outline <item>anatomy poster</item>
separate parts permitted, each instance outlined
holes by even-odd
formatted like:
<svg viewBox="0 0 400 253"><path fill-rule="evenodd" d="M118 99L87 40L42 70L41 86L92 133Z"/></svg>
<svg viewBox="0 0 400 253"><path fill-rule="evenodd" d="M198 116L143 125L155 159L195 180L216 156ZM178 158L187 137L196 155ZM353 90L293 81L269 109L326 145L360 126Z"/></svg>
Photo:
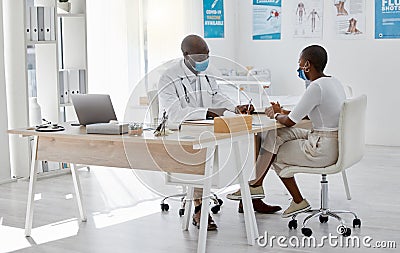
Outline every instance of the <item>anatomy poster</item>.
<svg viewBox="0 0 400 253"><path fill-rule="evenodd" d="M375 0L375 39L391 39L400 38L400 0Z"/></svg>
<svg viewBox="0 0 400 253"><path fill-rule="evenodd" d="M291 7L290 9L293 17L293 37L298 38L322 38L323 30L323 14L324 0L296 0L294 1L290 1Z"/></svg>
<svg viewBox="0 0 400 253"><path fill-rule="evenodd" d="M253 0L253 40L279 40L281 37L281 0Z"/></svg>
<svg viewBox="0 0 400 253"><path fill-rule="evenodd" d="M339 38L348 39L356 39L365 38L366 27L365 0L331 0L332 4L331 8L335 13L336 20L335 24L336 28L336 33Z"/></svg>

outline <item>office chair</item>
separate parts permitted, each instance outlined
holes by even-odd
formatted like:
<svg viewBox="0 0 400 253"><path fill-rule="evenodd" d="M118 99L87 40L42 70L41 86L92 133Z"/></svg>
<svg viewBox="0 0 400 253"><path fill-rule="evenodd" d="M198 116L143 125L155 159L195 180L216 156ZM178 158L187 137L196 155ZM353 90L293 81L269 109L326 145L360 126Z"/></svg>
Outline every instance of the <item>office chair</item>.
<svg viewBox="0 0 400 253"><path fill-rule="evenodd" d="M151 90L147 92L147 93L149 104L150 115L152 124L153 124L157 125L159 120L159 109L158 90ZM179 210L179 215L183 217L185 210L185 206L187 202L186 198L188 194L188 187L182 186L182 193L167 196L163 198L160 205L161 205L161 210L164 211L169 211L169 206L165 201L170 198L177 197L181 197L181 206ZM219 198L216 194L212 193L211 200L214 204L214 205L215 206L211 207L211 211L215 214L219 212L221 207L223 203L223 200Z"/></svg>
<svg viewBox="0 0 400 253"><path fill-rule="evenodd" d="M346 170L342 170L342 177L345 189L347 199L350 200L351 200L351 197L350 190L347 177ZM351 86L345 84L344 87L345 92L347 100L348 99L353 97L353 90Z"/></svg>
<svg viewBox="0 0 400 253"><path fill-rule="evenodd" d="M349 168L361 160L365 150L365 117L367 101L367 97L363 95L356 98L347 99L344 103L340 115L338 135L339 147L339 154L336 164L322 168L315 168L292 166L286 168L282 170L279 176L283 177L297 173L322 174L321 187L321 208L310 210L311 214L304 219L301 230L304 236L312 236L312 230L306 226L309 220L318 216L321 223L327 223L329 215L337 220L341 223L337 231L344 236L349 236L351 233L351 229L345 225L344 221L338 214L346 213L354 215L353 224L353 228L361 226L361 221L354 212L341 210L335 211L331 211L328 206L328 186L327 175L339 173ZM287 226L291 229L297 229L297 223L296 216L299 214L295 214Z"/></svg>

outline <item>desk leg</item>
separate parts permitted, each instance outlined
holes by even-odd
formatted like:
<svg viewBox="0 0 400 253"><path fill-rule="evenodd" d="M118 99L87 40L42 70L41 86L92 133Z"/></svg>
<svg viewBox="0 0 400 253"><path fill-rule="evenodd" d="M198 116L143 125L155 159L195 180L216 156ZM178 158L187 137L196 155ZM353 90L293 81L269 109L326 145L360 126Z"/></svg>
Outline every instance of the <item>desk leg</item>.
<svg viewBox="0 0 400 253"><path fill-rule="evenodd" d="M214 155L216 148L214 147L207 147L206 158L205 171L203 187L202 205L201 210L200 227L197 253L205 253L206 251L207 228L208 226L209 205L211 189L212 180L212 176L214 160Z"/></svg>
<svg viewBox="0 0 400 253"><path fill-rule="evenodd" d="M33 221L34 198L36 182L38 167L37 153L38 145L38 136L34 136L32 149L31 160L30 176L29 189L27 204L26 218L25 223L25 236L27 237L31 235L31 233Z"/></svg>
<svg viewBox="0 0 400 253"><path fill-rule="evenodd" d="M182 227L183 230L186 231L188 230L191 214L192 205L194 194L194 187L190 186L186 187L188 188L185 203L185 208L183 220Z"/></svg>
<svg viewBox="0 0 400 253"><path fill-rule="evenodd" d="M77 175L76 167L75 164L71 164L71 170L74 186L77 203L80 215L81 221L86 223L87 219L85 211L82 200L81 193L81 187L79 177L79 175Z"/></svg>
<svg viewBox="0 0 400 253"><path fill-rule="evenodd" d="M253 206L251 201L251 197L248 182L245 178L243 172L242 164L238 141L233 143L234 154L236 162L236 167L238 171L239 175L238 177L241 191L243 206L245 222L247 238L249 245L254 245L256 240L258 236L258 229L255 217Z"/></svg>

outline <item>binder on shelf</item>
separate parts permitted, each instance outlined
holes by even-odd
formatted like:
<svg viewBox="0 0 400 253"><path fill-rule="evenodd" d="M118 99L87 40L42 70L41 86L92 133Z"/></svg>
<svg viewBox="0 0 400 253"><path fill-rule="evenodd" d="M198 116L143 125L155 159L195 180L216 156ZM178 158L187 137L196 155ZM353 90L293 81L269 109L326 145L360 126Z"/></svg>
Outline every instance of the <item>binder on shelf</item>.
<svg viewBox="0 0 400 253"><path fill-rule="evenodd" d="M56 39L56 28L55 30L56 25L55 12L55 7L50 7L50 39L51 41L55 41Z"/></svg>
<svg viewBox="0 0 400 253"><path fill-rule="evenodd" d="M46 41L50 41L51 39L51 11L52 7L44 7L44 40Z"/></svg>
<svg viewBox="0 0 400 253"><path fill-rule="evenodd" d="M45 39L45 35L44 18L44 7L37 7L37 14L38 36L38 41L44 41Z"/></svg>
<svg viewBox="0 0 400 253"><path fill-rule="evenodd" d="M30 7L30 26L31 24L30 31L30 40L33 41L38 41L38 18L37 7Z"/></svg>
<svg viewBox="0 0 400 253"><path fill-rule="evenodd" d="M65 104L69 103L69 93L68 88L69 90L68 79L68 71L64 70L60 70L62 71L59 71L59 98L60 104Z"/></svg>
<svg viewBox="0 0 400 253"><path fill-rule="evenodd" d="M87 93L86 86L86 71L82 69L80 70L79 71L79 91L81 94L85 94Z"/></svg>
<svg viewBox="0 0 400 253"><path fill-rule="evenodd" d="M31 27L30 14L30 9L28 8L31 8L27 5L26 11L25 14L25 28L26 36L26 40L29 41L31 40L31 36L30 31Z"/></svg>
<svg viewBox="0 0 400 253"><path fill-rule="evenodd" d="M62 22L63 22L61 17L57 17L56 21L54 22L57 22L57 28L58 26L57 33L57 38L60 43L57 43L58 47L59 56L58 58L59 64L59 68L64 69L64 60L63 58L64 54L63 49L63 45L62 26Z"/></svg>
<svg viewBox="0 0 400 253"><path fill-rule="evenodd" d="M32 7L34 3L33 0L26 0L25 5L25 24L26 40L29 41L31 40L31 12L30 8Z"/></svg>
<svg viewBox="0 0 400 253"><path fill-rule="evenodd" d="M80 83L79 70L69 70L69 94L73 95L81 93L80 92Z"/></svg>

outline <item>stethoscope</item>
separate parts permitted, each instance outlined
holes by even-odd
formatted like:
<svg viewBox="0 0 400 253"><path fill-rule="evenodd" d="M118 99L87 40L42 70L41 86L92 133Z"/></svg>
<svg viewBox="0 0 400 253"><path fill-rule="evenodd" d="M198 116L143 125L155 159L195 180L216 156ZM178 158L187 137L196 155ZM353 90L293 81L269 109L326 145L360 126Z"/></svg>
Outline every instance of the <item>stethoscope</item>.
<svg viewBox="0 0 400 253"><path fill-rule="evenodd" d="M181 82L185 95L185 101L188 103L190 103L190 97L188 95L186 86L183 83L183 79L185 78L181 77L180 80L181 78ZM218 92L213 90L213 89L210 82L209 78L206 74L205 76L206 80L210 87L211 91L212 92L208 91L207 91L209 95L213 96L217 94ZM185 77L189 80L187 76Z"/></svg>

